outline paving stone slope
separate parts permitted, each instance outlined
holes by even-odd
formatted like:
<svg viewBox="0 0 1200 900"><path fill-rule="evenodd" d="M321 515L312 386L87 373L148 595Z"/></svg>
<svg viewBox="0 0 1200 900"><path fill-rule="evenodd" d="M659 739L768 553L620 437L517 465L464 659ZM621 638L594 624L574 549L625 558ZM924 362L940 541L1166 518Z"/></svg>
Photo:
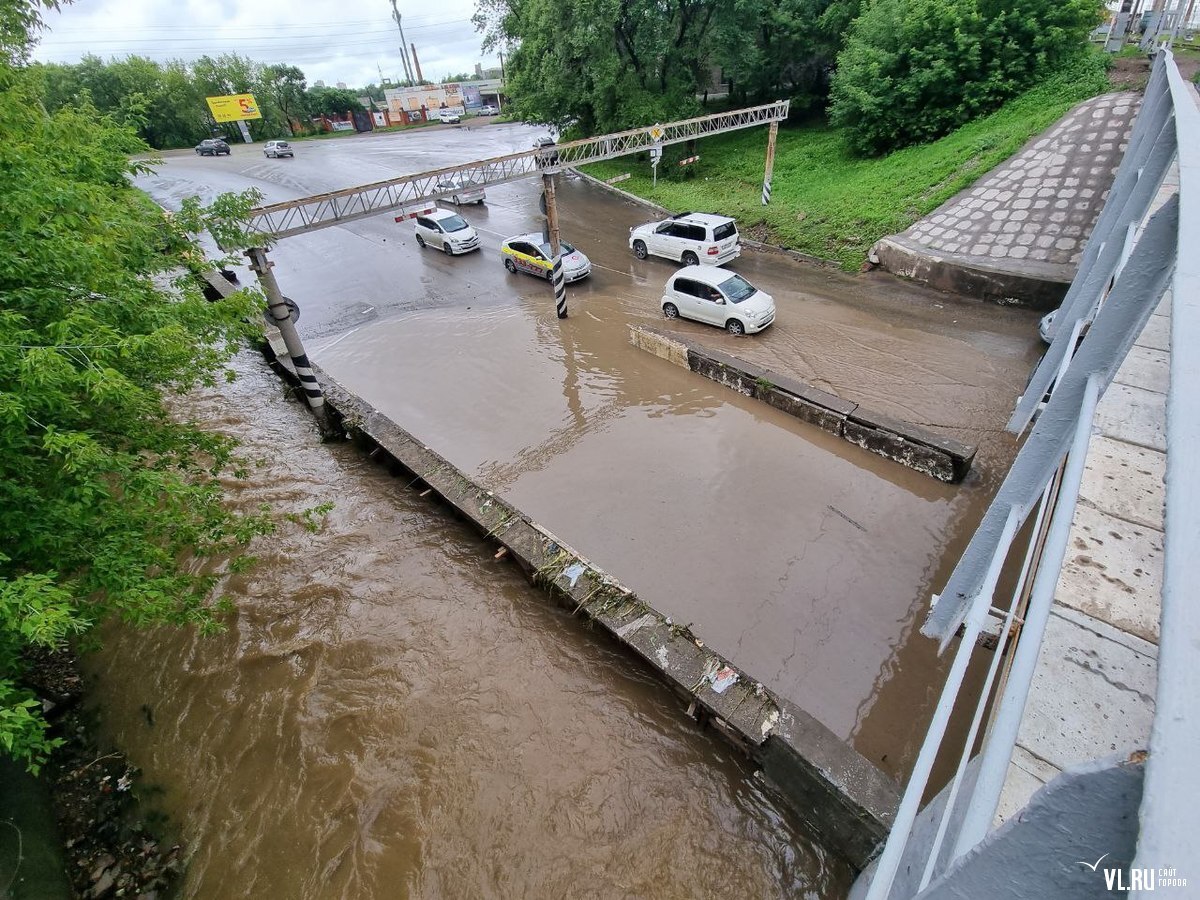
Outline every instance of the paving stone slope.
<svg viewBox="0 0 1200 900"><path fill-rule="evenodd" d="M1077 105L1056 124L1029 142L1018 154L905 231L882 239L874 246L870 258L892 272L983 299L1013 301L1040 308L1057 306L1076 270L1084 246L1109 191L1141 99L1136 91L1105 94Z"/></svg>

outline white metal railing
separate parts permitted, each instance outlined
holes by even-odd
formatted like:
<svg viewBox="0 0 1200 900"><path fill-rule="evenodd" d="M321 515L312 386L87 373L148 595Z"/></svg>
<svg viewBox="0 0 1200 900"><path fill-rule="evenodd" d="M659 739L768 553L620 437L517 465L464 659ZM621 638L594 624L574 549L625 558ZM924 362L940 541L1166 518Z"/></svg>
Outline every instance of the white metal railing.
<svg viewBox="0 0 1200 900"><path fill-rule="evenodd" d="M425 202L454 195L463 189L453 182L468 182L479 187L504 183L566 167L602 161L648 149L786 120L790 101L785 101L594 137L446 167L407 176L259 207L250 212L247 228L273 240L345 223L390 211L404 211Z"/></svg>
<svg viewBox="0 0 1200 900"><path fill-rule="evenodd" d="M1097 403L1167 288L1173 289L1171 383L1168 401L1168 456L1166 544L1156 716L1143 798L1139 854L1150 860L1194 860L1199 832L1193 755L1200 739L1196 717L1185 713L1200 691L1200 607L1185 600L1190 565L1200 557L1200 465L1192 448L1200 446L1200 356L1193 352L1200 338L1200 112L1165 47L1159 53L1124 158L1054 325L1054 338L1008 424L1018 434L1038 415L1026 441L922 630L945 648L963 628L947 681L868 890L866 900L917 896L941 872L986 836L994 820L1065 554ZM925 858L907 866L922 873L919 882L893 894L894 884L976 640L991 609L999 570L1011 552L1018 528L1037 509L1032 541L1040 542L1024 618L1004 688L995 704L973 787L960 798L967 766L1035 554L1034 545L1026 548L1022 576L1005 610L1001 642L985 680L933 842ZM1180 167L1179 191L1150 216L1157 195L1172 162Z"/></svg>

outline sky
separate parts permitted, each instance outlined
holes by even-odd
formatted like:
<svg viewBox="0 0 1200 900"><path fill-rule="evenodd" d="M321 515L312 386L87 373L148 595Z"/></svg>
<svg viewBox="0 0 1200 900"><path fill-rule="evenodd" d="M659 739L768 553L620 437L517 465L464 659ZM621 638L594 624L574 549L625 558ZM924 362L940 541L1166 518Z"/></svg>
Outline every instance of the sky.
<svg viewBox="0 0 1200 900"><path fill-rule="evenodd" d="M311 85L318 79L333 87L339 81L353 88L380 81L380 67L385 78L403 79L398 35L389 0L136 0L77 0L45 15L46 27L33 58L47 62L76 62L87 53L106 58L139 55L161 61L235 52L265 63L287 63L300 67ZM485 68L499 65L496 54L482 55L480 35L469 21L474 9L474 0L440 0L436 3L397 0L407 41L416 45L424 78L438 81L448 74L473 73L477 61Z"/></svg>

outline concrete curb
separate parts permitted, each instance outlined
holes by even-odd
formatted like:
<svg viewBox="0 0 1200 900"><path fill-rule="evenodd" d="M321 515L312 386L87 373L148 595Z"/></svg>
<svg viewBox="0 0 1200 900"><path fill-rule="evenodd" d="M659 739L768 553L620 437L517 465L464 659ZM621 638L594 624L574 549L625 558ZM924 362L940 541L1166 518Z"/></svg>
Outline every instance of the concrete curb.
<svg viewBox="0 0 1200 900"><path fill-rule="evenodd" d="M897 276L915 280L937 289L988 301L1046 311L1057 308L1062 302L1071 280L1052 273L1024 275L1020 273L989 268L977 263L969 263L951 255L910 248L893 237L880 240L871 250L870 260Z"/></svg>
<svg viewBox="0 0 1200 900"><path fill-rule="evenodd" d="M328 405L345 430L360 443L382 452L484 533L505 548L534 584L545 588L559 603L596 624L645 663L688 707L689 714L706 723L762 767L766 780L831 849L860 871L872 859L890 827L899 798L898 785L804 710L759 684L682 627L644 603L634 593L520 511L476 482L314 365ZM276 334L273 341L268 329L265 352L278 374L294 382L289 370L279 363L287 356Z"/></svg>
<svg viewBox="0 0 1200 900"><path fill-rule="evenodd" d="M841 269L840 264L835 261L814 256L779 246L751 239L741 236L741 244L761 252L773 253L787 256L801 262L822 267ZM579 170L572 168L574 174L595 185L618 195L625 199L638 204L662 216L669 216L673 214L667 209Z"/></svg>
<svg viewBox="0 0 1200 900"><path fill-rule="evenodd" d="M945 482L959 483L970 469L977 448L936 434L920 426L867 410L857 404L820 390L799 380L788 377L686 339L641 326L630 325L631 342L637 347L774 407L872 452Z"/></svg>

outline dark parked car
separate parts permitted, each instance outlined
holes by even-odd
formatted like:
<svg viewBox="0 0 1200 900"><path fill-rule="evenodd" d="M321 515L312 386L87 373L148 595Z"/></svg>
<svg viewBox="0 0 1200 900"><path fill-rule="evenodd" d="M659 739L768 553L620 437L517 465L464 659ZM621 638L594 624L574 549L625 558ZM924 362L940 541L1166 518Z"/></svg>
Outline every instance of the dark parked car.
<svg viewBox="0 0 1200 900"><path fill-rule="evenodd" d="M231 152L229 145L223 140L217 139L207 139L200 142L194 149L197 154L202 155L229 155Z"/></svg>
<svg viewBox="0 0 1200 900"><path fill-rule="evenodd" d="M554 139L548 135L544 135L537 138L533 143L533 148L537 150L541 151L536 158L538 167L551 166L559 164L559 154L556 148L556 143Z"/></svg>

